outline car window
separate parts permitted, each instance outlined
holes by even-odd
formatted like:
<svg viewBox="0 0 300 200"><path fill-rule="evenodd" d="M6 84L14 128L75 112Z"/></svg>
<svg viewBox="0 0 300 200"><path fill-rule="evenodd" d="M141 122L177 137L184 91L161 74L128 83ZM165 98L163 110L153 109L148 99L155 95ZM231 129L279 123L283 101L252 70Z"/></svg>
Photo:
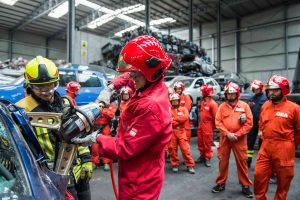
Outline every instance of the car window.
<svg viewBox="0 0 300 200"><path fill-rule="evenodd" d="M189 86L193 83L193 79L188 79L184 80L181 80L181 83L182 81L185 87L186 88L191 87Z"/></svg>
<svg viewBox="0 0 300 200"><path fill-rule="evenodd" d="M211 80L213 79L208 79L210 78L206 79L206 84L209 84L213 86L215 85L213 81Z"/></svg>
<svg viewBox="0 0 300 200"><path fill-rule="evenodd" d="M25 172L20 160L20 156L15 144L11 136L11 132L9 130L6 126L2 118L0 116L0 175L0 197L4 198L5 197L11 197L15 196L16 198L30 195L30 188L28 185L27 179L25 177Z"/></svg>
<svg viewBox="0 0 300 200"><path fill-rule="evenodd" d="M204 83L203 79L201 78L197 80L195 84L196 86L196 84L202 86Z"/></svg>
<svg viewBox="0 0 300 200"><path fill-rule="evenodd" d="M91 72L84 71L80 72L79 70L78 74L78 78L79 84L83 87L101 87L101 84L99 79L95 73Z"/></svg>
<svg viewBox="0 0 300 200"><path fill-rule="evenodd" d="M68 71L60 70L59 73L60 80L59 81L59 85L62 87L66 87L67 84L72 81L76 81L76 76L75 71Z"/></svg>

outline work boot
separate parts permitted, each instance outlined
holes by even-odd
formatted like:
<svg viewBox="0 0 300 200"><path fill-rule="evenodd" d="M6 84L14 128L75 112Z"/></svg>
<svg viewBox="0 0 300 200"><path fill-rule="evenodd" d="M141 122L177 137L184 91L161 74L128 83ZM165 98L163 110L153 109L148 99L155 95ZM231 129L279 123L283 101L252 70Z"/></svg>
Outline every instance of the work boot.
<svg viewBox="0 0 300 200"><path fill-rule="evenodd" d="M210 160L205 160L205 166L207 167L211 167L211 163Z"/></svg>
<svg viewBox="0 0 300 200"><path fill-rule="evenodd" d="M202 163L205 162L205 158L201 156L194 162L198 163Z"/></svg>
<svg viewBox="0 0 300 200"><path fill-rule="evenodd" d="M242 193L248 198L253 198L253 193L251 191L249 186L242 186Z"/></svg>
<svg viewBox="0 0 300 200"><path fill-rule="evenodd" d="M187 167L187 171L191 174L195 174L195 172L194 167Z"/></svg>
<svg viewBox="0 0 300 200"><path fill-rule="evenodd" d="M225 184L217 184L217 185L213 187L211 191L213 192L211 193L217 193L221 192L225 190Z"/></svg>
<svg viewBox="0 0 300 200"><path fill-rule="evenodd" d="M177 166L173 166L175 167L172 167L172 172L177 173L178 173L179 169Z"/></svg>
<svg viewBox="0 0 300 200"><path fill-rule="evenodd" d="M109 164L105 163L104 166L104 171L109 171L110 169L110 168Z"/></svg>

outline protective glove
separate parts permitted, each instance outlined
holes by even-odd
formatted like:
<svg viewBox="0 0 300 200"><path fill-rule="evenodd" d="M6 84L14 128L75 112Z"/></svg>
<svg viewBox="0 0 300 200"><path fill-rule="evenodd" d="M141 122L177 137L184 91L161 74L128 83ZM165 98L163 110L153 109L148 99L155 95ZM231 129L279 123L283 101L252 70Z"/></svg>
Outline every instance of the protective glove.
<svg viewBox="0 0 300 200"><path fill-rule="evenodd" d="M246 114L244 113L243 112L240 116L239 121L240 119L240 124L244 124L246 121Z"/></svg>
<svg viewBox="0 0 300 200"><path fill-rule="evenodd" d="M237 138L236 134L232 133L228 133L227 136L230 141L236 141L237 139Z"/></svg>
<svg viewBox="0 0 300 200"><path fill-rule="evenodd" d="M83 146L89 146L94 143L96 143L97 136L99 135L99 130L96 131L90 134L83 138L76 137L72 139L71 140L72 143L77 144L81 144Z"/></svg>
<svg viewBox="0 0 300 200"><path fill-rule="evenodd" d="M92 178L93 169L92 164L92 162L84 162L86 163L82 163L81 168L82 168L81 170L80 179L82 179L88 181Z"/></svg>
<svg viewBox="0 0 300 200"><path fill-rule="evenodd" d="M112 94L114 89L114 85L112 83L110 84L101 92L97 98L96 102L98 103L103 102L106 106L110 105L110 101L111 97Z"/></svg>

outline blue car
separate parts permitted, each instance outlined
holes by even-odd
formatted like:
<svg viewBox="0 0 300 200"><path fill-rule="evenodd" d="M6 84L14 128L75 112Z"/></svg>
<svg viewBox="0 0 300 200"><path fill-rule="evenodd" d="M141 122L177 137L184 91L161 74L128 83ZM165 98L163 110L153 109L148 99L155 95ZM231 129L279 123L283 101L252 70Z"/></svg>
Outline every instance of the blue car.
<svg viewBox="0 0 300 200"><path fill-rule="evenodd" d="M46 163L46 157L44 152L39 144L34 132L29 123L25 110L17 107L13 104L5 100L0 100L0 199L48 199L63 200L67 186L68 178L65 176L57 174L47 168Z"/></svg>
<svg viewBox="0 0 300 200"><path fill-rule="evenodd" d="M60 78L58 91L62 96L66 94L66 91L65 91L67 83L71 81L76 81L80 83L81 87L78 94L76 101L79 106L84 105L91 102L94 102L99 94L104 88L107 84L107 78L102 72L90 70L83 68L76 67L76 65L66 68L59 68L59 72ZM22 99L26 95L24 90L23 85L25 81L23 76L21 76L13 81L15 82L8 85L0 85L0 98L8 100L15 103Z"/></svg>

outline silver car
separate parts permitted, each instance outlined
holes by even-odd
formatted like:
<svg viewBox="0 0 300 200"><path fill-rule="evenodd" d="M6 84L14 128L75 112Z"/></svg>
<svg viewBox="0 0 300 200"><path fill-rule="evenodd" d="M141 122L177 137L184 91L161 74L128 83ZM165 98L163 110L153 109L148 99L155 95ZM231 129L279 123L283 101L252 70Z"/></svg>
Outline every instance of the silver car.
<svg viewBox="0 0 300 200"><path fill-rule="evenodd" d="M195 77L197 78L191 77L187 77L181 76L183 77L176 77L171 81L166 83L166 85L173 88L175 82L178 81L182 81L185 86L185 88L184 93L188 94L191 98L193 102L193 104L197 104L197 99L200 99L202 96L200 89L200 87L204 84L209 84L213 86L214 90L214 96L213 96L216 101L219 97L220 92L221 94L221 89L220 85L216 82L216 80L210 77Z"/></svg>

